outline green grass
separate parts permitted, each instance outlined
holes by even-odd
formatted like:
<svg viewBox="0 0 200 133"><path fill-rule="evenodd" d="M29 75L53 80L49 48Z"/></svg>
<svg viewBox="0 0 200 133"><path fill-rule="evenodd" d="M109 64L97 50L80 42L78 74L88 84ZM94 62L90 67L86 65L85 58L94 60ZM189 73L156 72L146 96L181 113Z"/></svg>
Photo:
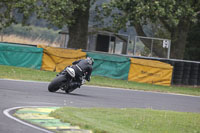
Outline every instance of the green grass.
<svg viewBox="0 0 200 133"><path fill-rule="evenodd" d="M175 93L182 94L193 95L200 96L200 87L195 87L187 86L189 87L183 86L185 87L175 86L167 86L155 85L143 83L139 83L130 81L120 80L112 79L104 77L99 77L95 76L92 78L92 82L88 83L90 85L97 85L102 86L115 87L129 89L139 90L148 91L162 92L169 93Z"/></svg>
<svg viewBox="0 0 200 133"><path fill-rule="evenodd" d="M200 114L196 113L172 112L174 111L162 111L147 109L129 109L125 108L121 109L111 108L79 108L65 107L56 110L49 115L56 118L64 122L69 122L74 125L77 125L84 129L89 129L96 133L200 133Z"/></svg>
<svg viewBox="0 0 200 133"><path fill-rule="evenodd" d="M166 86L156 85L141 83L133 82L124 80L120 80L103 77L97 76L92 76L91 82L85 83L88 85L94 85L101 86L114 87L128 89L141 90L148 91L152 91L169 93L173 93L184 94L200 96L200 87L186 87L170 86ZM0 65L0 78L9 79L29 80L40 81L50 81L54 78L57 73L57 72L44 71L27 68L17 67L10 66Z"/></svg>
<svg viewBox="0 0 200 133"><path fill-rule="evenodd" d="M57 73L56 72L44 71L34 69L19 67L10 66L0 65L0 78L7 79L11 79L26 80L43 81L50 81L54 78Z"/></svg>
<svg viewBox="0 0 200 133"><path fill-rule="evenodd" d="M101 108L74 108L67 107L56 110L49 115L59 119L64 122L68 122L74 125L78 125L83 128L93 130L94 133L156 133L200 133L200 113L188 113L168 111L160 111L148 109L131 109ZM151 91L171 93L179 93L184 94L195 95L200 96L200 88L190 87L177 87L175 86L171 87L155 85L139 83L122 80L118 80L102 77L97 76L93 76L90 82L86 84L93 85L113 87L138 90ZM11 79L27 80L44 81L50 81L56 76L57 72L42 71L28 68L15 67L9 66L0 65L0 78Z"/></svg>

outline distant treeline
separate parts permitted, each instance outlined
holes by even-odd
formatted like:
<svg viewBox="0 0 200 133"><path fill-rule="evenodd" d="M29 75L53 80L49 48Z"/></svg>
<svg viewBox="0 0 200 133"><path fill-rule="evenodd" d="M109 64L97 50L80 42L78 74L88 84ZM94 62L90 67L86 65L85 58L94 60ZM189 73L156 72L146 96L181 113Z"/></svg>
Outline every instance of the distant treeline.
<svg viewBox="0 0 200 133"><path fill-rule="evenodd" d="M31 25L32 26L23 26L19 24L15 25L13 25L3 30L3 34L6 35L15 35L19 36L33 39L40 38L44 40L48 40L50 42L54 42L55 40L60 38L59 33L58 35L59 30L47 29L49 28L44 27L44 28Z"/></svg>

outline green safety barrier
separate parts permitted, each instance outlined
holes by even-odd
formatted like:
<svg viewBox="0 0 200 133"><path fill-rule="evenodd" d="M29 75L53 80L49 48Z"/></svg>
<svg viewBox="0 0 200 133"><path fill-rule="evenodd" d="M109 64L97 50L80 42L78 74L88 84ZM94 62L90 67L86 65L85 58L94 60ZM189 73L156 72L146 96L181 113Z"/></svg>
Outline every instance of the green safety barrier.
<svg viewBox="0 0 200 133"><path fill-rule="evenodd" d="M7 65L21 67L26 67L30 68L39 69L41 68L42 60L43 50L42 48L38 48L36 47L16 44L6 43L0 43L0 64L3 65Z"/></svg>
<svg viewBox="0 0 200 133"><path fill-rule="evenodd" d="M107 77L116 79L120 79L127 80L128 78L129 69L130 65L130 59L126 57L114 55L103 54L90 52L87 52L87 56L92 57L94 60L93 70L92 75L106 76Z"/></svg>

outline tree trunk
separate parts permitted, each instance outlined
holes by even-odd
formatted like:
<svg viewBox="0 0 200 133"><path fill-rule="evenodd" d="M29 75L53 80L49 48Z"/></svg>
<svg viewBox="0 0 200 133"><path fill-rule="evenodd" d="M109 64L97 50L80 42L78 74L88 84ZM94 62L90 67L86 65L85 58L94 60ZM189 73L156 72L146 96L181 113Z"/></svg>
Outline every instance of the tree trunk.
<svg viewBox="0 0 200 133"><path fill-rule="evenodd" d="M76 18L75 22L71 25L69 27L69 37L68 48L82 49L86 49L87 48L88 36L88 26L89 14L90 4L90 0L88 0L86 4L87 9L84 11L80 10L76 10L74 13L74 15Z"/></svg>
<svg viewBox="0 0 200 133"><path fill-rule="evenodd" d="M185 48L187 41L187 37L189 29L190 24L187 22L183 20L184 21L180 21L180 22L177 27L178 28L174 28L174 29L171 33L171 53L170 58L177 59L183 59L184 57Z"/></svg>

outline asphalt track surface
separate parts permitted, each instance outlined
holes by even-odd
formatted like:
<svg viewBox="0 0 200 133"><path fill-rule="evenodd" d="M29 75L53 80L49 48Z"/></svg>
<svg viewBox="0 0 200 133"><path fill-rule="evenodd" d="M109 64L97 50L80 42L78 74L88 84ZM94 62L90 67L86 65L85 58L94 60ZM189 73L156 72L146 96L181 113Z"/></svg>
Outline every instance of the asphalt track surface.
<svg viewBox="0 0 200 133"><path fill-rule="evenodd" d="M0 118L0 133L38 133L43 132L17 122L12 119L8 118L3 112L7 109L15 107L30 106L59 106L82 107L94 107L117 108L149 108L161 110L168 110L184 112L200 112L200 97L196 96L179 95L171 94L158 93L139 91L130 90L113 88L100 87L88 86L83 86L70 94L65 94L64 92L60 91L53 93L48 92L47 87L49 83L47 82L18 81L12 80L8 80L0 79L0 111L1 109Z"/></svg>

